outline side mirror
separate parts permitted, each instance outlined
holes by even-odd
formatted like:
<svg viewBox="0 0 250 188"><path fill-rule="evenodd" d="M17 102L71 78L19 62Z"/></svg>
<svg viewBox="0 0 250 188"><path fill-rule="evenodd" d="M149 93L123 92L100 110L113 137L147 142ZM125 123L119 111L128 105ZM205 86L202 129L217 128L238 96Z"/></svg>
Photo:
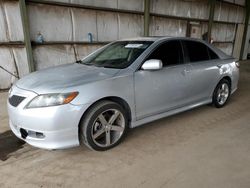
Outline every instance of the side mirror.
<svg viewBox="0 0 250 188"><path fill-rule="evenodd" d="M146 61L145 61L142 66L142 68L141 66L142 70L158 70L162 69L163 65L162 61L157 59L151 59Z"/></svg>

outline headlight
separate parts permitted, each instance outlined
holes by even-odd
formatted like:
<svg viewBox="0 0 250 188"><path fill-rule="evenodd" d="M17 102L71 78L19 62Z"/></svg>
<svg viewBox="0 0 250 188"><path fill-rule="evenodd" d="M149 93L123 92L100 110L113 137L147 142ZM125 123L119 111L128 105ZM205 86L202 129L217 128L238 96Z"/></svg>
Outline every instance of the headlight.
<svg viewBox="0 0 250 188"><path fill-rule="evenodd" d="M47 107L52 106L60 105L69 103L70 102L78 95L78 92L72 92L70 93L51 94L47 94L39 95L30 101L26 107L27 108Z"/></svg>

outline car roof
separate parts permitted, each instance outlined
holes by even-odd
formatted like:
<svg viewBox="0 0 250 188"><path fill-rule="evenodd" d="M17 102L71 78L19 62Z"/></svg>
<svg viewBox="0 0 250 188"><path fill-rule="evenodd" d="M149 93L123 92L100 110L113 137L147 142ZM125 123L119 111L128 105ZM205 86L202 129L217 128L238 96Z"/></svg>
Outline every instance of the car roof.
<svg viewBox="0 0 250 188"><path fill-rule="evenodd" d="M152 41L152 42L165 40L169 39L174 40L172 39L179 40L185 40L198 41L203 42L205 41L200 39L187 37L182 37L166 36L151 36L149 37L142 37L128 38L117 40L120 41Z"/></svg>
<svg viewBox="0 0 250 188"><path fill-rule="evenodd" d="M226 54L219 49L215 47L215 46L208 43L208 42L201 39L186 37L181 37L165 36L151 36L149 37L140 37L124 39L118 40L119 41L146 41L159 42L167 40L185 40L201 42L201 43L205 44L214 50L221 59L225 59L232 58L232 57Z"/></svg>
<svg viewBox="0 0 250 188"><path fill-rule="evenodd" d="M118 41L152 41L152 42L156 41L161 37L137 37L133 38L129 38L121 39Z"/></svg>
<svg viewBox="0 0 250 188"><path fill-rule="evenodd" d="M120 41L151 41L155 42L153 41L164 40L169 39L184 40L202 41L203 41L203 40L195 38L187 37L182 37L166 36L152 36L148 37L140 37L128 38L118 40Z"/></svg>
<svg viewBox="0 0 250 188"><path fill-rule="evenodd" d="M166 36L152 36L148 37L142 37L128 38L117 40L120 41L153 41L151 42L165 40L169 39L184 40L200 41L204 41L203 40L195 38L186 37L182 37Z"/></svg>

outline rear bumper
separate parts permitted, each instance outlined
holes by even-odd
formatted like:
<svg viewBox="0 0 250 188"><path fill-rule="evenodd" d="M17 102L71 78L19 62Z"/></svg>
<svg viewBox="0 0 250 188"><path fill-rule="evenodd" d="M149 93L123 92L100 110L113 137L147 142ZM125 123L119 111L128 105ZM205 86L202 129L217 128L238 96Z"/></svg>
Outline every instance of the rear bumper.
<svg viewBox="0 0 250 188"><path fill-rule="evenodd" d="M234 68L232 72L232 79L231 92L232 94L236 91L238 87L239 77L240 77L239 68L236 67L234 62L233 65Z"/></svg>
<svg viewBox="0 0 250 188"><path fill-rule="evenodd" d="M27 97L16 108L8 103L9 124L11 129L16 136L31 145L37 147L47 149L61 149L75 146L79 145L78 130L78 126L82 115L87 108L87 106L83 105L75 105L69 104L49 107L28 109L25 108L26 104L36 95L32 92L24 90L14 87L12 92L19 95ZM23 132L28 134L24 137Z"/></svg>

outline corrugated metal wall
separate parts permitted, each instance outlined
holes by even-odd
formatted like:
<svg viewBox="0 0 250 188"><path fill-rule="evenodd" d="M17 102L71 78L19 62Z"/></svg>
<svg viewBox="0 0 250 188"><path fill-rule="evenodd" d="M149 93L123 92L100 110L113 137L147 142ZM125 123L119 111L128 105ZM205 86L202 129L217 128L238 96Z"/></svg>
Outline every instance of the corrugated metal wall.
<svg viewBox="0 0 250 188"><path fill-rule="evenodd" d="M227 4L220 2L216 3L214 19L216 21L226 22L224 23L217 23L213 25L212 32L212 38L216 41L218 41L215 45L219 48L223 50L225 52L232 55L234 43L236 30L237 29L237 25L240 24L244 23L244 11L245 13L244 7ZM239 0L235 3L237 3L240 5L244 5L244 0Z"/></svg>
<svg viewBox="0 0 250 188"><path fill-rule="evenodd" d="M66 7L35 4L29 4L28 9L30 20L31 41L35 41L38 34L40 33L43 35L45 42L65 42L65 43L74 41L81 42L88 42L88 33L91 33L95 42L107 42L123 38L141 36L143 35L143 16L134 14L118 13L103 11L91 10L79 8L72 8ZM82 58L92 51L100 47L98 43L97 44L81 45L38 45L34 46L34 51L36 67L38 69L74 61L78 59ZM98 1L102 4L103 1Z"/></svg>
<svg viewBox="0 0 250 188"><path fill-rule="evenodd" d="M36 0L28 0L27 7L28 12L34 62L37 70L61 64L69 63L82 58L107 42L123 38L143 36L143 32L144 18L143 14L144 8L144 0L51 0L38 3ZM208 28L209 10L209 4L208 0L151 0L149 34L152 36L187 36L192 32L190 36L194 36L192 26L199 29L198 38L207 32ZM11 72L21 77L28 73L28 66L25 48L23 31L18 1L0 1L0 65ZM216 2L214 18L215 22L212 28L212 36L215 45L230 55L233 49L237 24L244 22L244 0L226 0L230 3L220 2ZM15 77L0 69L0 89L9 88ZM44 43L40 44L36 42L37 38L40 33L44 39ZM89 43L88 33L92 34L94 43ZM8 42L17 43L18 45L10 45Z"/></svg>
<svg viewBox="0 0 250 188"><path fill-rule="evenodd" d="M28 69L27 58L25 49L23 45L17 45L11 46L5 45L3 44L11 42L16 43L24 41L23 29L21 24L19 6L18 2L8 1L0 1L0 58L0 66L6 69L12 73L21 77L28 73ZM2 69L0 69L0 89L9 88L11 83L13 83L17 78L11 75Z"/></svg>

